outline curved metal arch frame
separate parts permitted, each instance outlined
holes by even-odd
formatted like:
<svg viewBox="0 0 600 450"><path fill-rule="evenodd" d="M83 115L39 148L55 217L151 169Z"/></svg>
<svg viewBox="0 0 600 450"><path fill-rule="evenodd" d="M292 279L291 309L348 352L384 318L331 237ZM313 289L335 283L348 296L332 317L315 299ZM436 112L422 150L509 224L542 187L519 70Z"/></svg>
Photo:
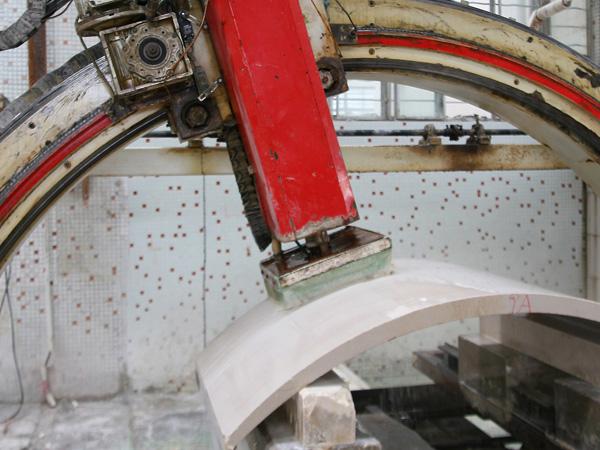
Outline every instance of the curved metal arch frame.
<svg viewBox="0 0 600 450"><path fill-rule="evenodd" d="M343 4L359 28L355 43L342 43L343 58L348 68L393 76L405 83L448 92L452 95L482 106L508 119L553 149L586 181L596 190L600 192L600 99L600 70L584 58L548 38L515 23L481 11L435 0L380 0L372 7L362 0L343 0ZM54 199L64 192L56 188L70 185L90 168L89 157L95 154L94 163L137 135L143 127L137 126L157 114L162 104L145 105L120 116L91 63L74 71L67 65L59 74L50 75L51 80L67 74L68 78L34 101L27 112L14 116L0 136L0 159L5 163L0 168L0 265L4 263L29 228L41 215L51 192ZM348 23L347 16L333 4L328 11L332 23ZM552 58L552 66L543 55L539 52L547 52ZM10 117L0 115L0 123L6 123ZM503 61L495 65L489 61ZM59 110L63 115L57 121Z"/></svg>
<svg viewBox="0 0 600 450"><path fill-rule="evenodd" d="M76 73L47 96L29 113L16 117L1 143L0 154L9 164L0 168L0 180L3 194L11 190L11 186L26 188L15 191L20 195L12 197L11 201L0 199L3 214L0 218L0 261L4 262L27 230L39 217L43 210L40 205L48 205L47 193L52 191L55 198L60 194L53 186L67 186L61 180L68 178L71 183L89 169L88 165L80 166L99 146L106 149L99 155L107 155L119 146L108 143L121 143L136 136L137 124L158 113L160 106L148 107L119 120L110 116L110 100L92 66L88 65ZM457 67L464 58L440 54L439 48L414 50L406 45L394 46L394 40L414 38L414 32L382 30L375 36L373 29L359 30L359 42L341 47L347 69L387 74L408 84L450 91L453 95L513 118L535 137L548 140L547 145L554 147L591 186L600 191L600 164L590 157L590 149L600 148L600 130L590 130L589 126L600 128L600 123L590 111L594 112L599 100L591 96L597 89L582 91L574 86L566 86L571 98L556 96L549 105L544 96L527 94L523 89L537 89L541 86L524 79L518 90L514 84L515 74L485 64L473 65L474 61L469 61L465 71ZM73 111L58 123L51 115L70 107ZM96 119L91 125L80 120L81 114ZM587 102L587 108L579 108L579 103L573 101L573 96ZM368 42L359 43L363 33ZM558 84L549 74L549 83ZM15 153L13 148L27 147ZM574 109L578 113L572 117L570 113ZM482 46L477 52L487 52ZM504 78L503 83L493 77Z"/></svg>

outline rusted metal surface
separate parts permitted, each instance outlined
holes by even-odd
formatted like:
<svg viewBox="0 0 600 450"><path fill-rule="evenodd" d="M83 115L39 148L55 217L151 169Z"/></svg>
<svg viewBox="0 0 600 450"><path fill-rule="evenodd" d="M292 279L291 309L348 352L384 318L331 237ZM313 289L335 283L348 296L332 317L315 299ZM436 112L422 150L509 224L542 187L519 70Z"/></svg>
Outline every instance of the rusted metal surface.
<svg viewBox="0 0 600 450"><path fill-rule="evenodd" d="M290 303L306 302L340 287L390 272L392 240L380 234L355 227L346 227L345 229L332 233L322 247L309 247L310 240L307 240L307 246L300 248L294 248L273 256L261 263L261 271L268 291L272 297Z"/></svg>
<svg viewBox="0 0 600 450"><path fill-rule="evenodd" d="M599 171L600 157L600 69L588 60L579 61L579 56L570 49L549 41L529 28L491 14L470 9L458 4L432 0L409 0L400 3L390 0L377 1L364 8L360 0L342 0L343 9L333 1L328 10L332 24L351 25L346 12L350 12L355 35L342 46L346 70L362 70L357 62L377 59L378 70L364 66L364 71L370 74L387 71L389 80L447 93L497 114L555 150L596 192L600 191ZM518 98L518 104L506 102L506 98ZM473 49L480 46L475 56ZM564 128L560 133L557 126Z"/></svg>
<svg viewBox="0 0 600 450"><path fill-rule="evenodd" d="M161 113L159 107L152 107L138 112L98 132L95 136L76 148L61 164L55 166L53 170L46 173L44 178L36 184L34 190L30 191L2 222L0 228L0 266L4 265L11 253L12 249L16 248L20 241L42 216L49 207L73 186L74 182L86 174L88 170L105 156L125 145L141 133L147 132L150 126L157 126L159 121L164 121L165 115Z"/></svg>
<svg viewBox="0 0 600 450"><path fill-rule="evenodd" d="M295 393L340 363L391 339L446 322L490 315L551 314L583 318L600 323L600 304L582 299L571 297L457 266L426 261L396 260L394 274L351 286L296 308L270 300L259 304L216 339L199 358L198 373L225 447L231 449L263 420Z"/></svg>
<svg viewBox="0 0 600 450"><path fill-rule="evenodd" d="M325 90L327 96L337 95L343 92L347 91L348 87L346 78L341 61L341 52L336 41L329 22L326 9L322 1L306 0L300 0L300 5L308 33L315 59L318 67L323 89Z"/></svg>
<svg viewBox="0 0 600 450"><path fill-rule="evenodd" d="M65 130L84 120L108 102L110 97L99 79L93 66L87 66L68 81L69 87L58 92L51 102L43 105L12 131L1 141L0 150L0 159L2 163L0 167L0 202L2 193L7 189L9 180L21 172L31 162L35 160L48 143L53 144Z"/></svg>
<svg viewBox="0 0 600 450"><path fill-rule="evenodd" d="M318 60L329 57L338 58L342 56L331 30L330 25L327 15L327 12L322 1L306 0L299 0L300 6L307 29L309 38L315 59Z"/></svg>
<svg viewBox="0 0 600 450"><path fill-rule="evenodd" d="M540 145L500 145L478 146L460 145L377 147L352 147L342 148L350 172L399 172L422 171L461 171L484 170L544 170L563 169L567 167L548 147Z"/></svg>
<svg viewBox="0 0 600 450"><path fill-rule="evenodd" d="M116 94L123 96L143 93L158 89L165 89L174 84L180 84L190 80L193 75L193 68L185 50L185 46L180 36L179 25L175 13L158 16L150 21L144 21L115 28L108 29L100 32L100 38L109 63L113 88Z"/></svg>
<svg viewBox="0 0 600 450"><path fill-rule="evenodd" d="M29 85L32 86L47 73L47 56L46 33L46 25L41 25L36 32L28 42L28 57Z"/></svg>
<svg viewBox="0 0 600 450"><path fill-rule="evenodd" d="M76 24L76 31L83 36L92 36L96 35L101 31L109 28L113 28L145 18L145 14L144 7L136 2L126 2L118 0L75 0L75 5L78 12L78 18ZM108 9L111 14L106 14Z"/></svg>
<svg viewBox="0 0 600 450"><path fill-rule="evenodd" d="M52 15L53 11L48 11L47 0L31 0L27 2L27 6L21 17L4 29L0 31L0 51L2 51L18 47L30 38L40 26L47 17L48 13Z"/></svg>
<svg viewBox="0 0 600 450"><path fill-rule="evenodd" d="M418 146L342 147L342 153L349 172L374 172L456 171L493 170L556 170L569 168L558 159L553 151L543 145L503 145L499 144L480 147L460 145ZM97 176L176 176L199 175L232 175L232 169L226 150L222 148L166 147L168 148L129 148L115 154L99 164L90 175Z"/></svg>
<svg viewBox="0 0 600 450"><path fill-rule="evenodd" d="M445 92L498 115L550 148L595 191L600 193L600 122L581 109L579 114L573 112L576 104L550 93L544 94L544 98L553 97L557 104L553 106L523 91L512 89L514 79L513 75L489 65L446 56L441 61L439 53L386 47L369 54L369 47L344 48L346 70L365 71L364 78L372 78L375 72L371 65L378 66L378 78L414 86L438 92ZM542 90L539 86L520 78L519 86L527 85L527 90L534 92ZM478 65L477 71L471 66L469 75L457 66ZM507 101L507 96L514 97L515 101ZM470 82L464 83L465 77Z"/></svg>

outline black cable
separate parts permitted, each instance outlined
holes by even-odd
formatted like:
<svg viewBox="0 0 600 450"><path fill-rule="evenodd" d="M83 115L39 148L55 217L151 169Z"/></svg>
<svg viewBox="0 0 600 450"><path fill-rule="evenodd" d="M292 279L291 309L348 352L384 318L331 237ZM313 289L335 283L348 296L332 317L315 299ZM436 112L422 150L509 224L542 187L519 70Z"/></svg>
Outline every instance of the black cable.
<svg viewBox="0 0 600 450"><path fill-rule="evenodd" d="M5 271L5 287L0 306L0 317L5 303L8 305L9 317L11 325L12 354L19 387L19 404L15 412L6 419L0 422L1 425L7 425L20 414L24 405L24 391L22 377L18 361L16 345L16 336L15 327L12 304L10 296L10 283L12 270L10 264Z"/></svg>
<svg viewBox="0 0 600 450"><path fill-rule="evenodd" d="M10 283L10 279L12 270L10 263L5 270L5 287L3 292L2 299L0 305L0 316L1 316L4 305L8 297L9 292L8 289Z"/></svg>
<svg viewBox="0 0 600 450"><path fill-rule="evenodd" d="M355 32L358 32L358 28L354 22L350 14L340 2L339 0L335 0L337 4L344 13L348 18L353 27Z"/></svg>
<svg viewBox="0 0 600 450"><path fill-rule="evenodd" d="M306 245L301 244L299 240L295 240L296 245L304 252L306 256L310 257L311 256L311 252L310 251Z"/></svg>
<svg viewBox="0 0 600 450"><path fill-rule="evenodd" d="M65 14L69 9L73 2L73 0L69 0L65 7L60 13L56 13L52 15L47 17L48 20L53 19L55 19Z"/></svg>

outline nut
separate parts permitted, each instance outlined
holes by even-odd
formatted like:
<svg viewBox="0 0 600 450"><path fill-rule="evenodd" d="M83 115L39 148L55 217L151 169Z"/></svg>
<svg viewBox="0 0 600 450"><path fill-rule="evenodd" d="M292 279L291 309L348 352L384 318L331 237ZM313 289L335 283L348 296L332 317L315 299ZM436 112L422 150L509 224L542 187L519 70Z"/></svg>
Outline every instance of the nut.
<svg viewBox="0 0 600 450"><path fill-rule="evenodd" d="M205 107L198 103L192 103L184 108L183 115L183 120L188 127L194 129L205 127L208 122L209 118L209 114Z"/></svg>

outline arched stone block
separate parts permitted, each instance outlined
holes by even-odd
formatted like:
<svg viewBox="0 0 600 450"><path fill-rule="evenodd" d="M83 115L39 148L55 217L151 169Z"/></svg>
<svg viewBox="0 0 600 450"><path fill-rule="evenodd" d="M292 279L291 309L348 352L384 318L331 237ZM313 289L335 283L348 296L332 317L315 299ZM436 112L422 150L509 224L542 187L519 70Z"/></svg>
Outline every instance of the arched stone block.
<svg viewBox="0 0 600 450"><path fill-rule="evenodd" d="M289 308L272 300L262 302L212 342L200 358L198 369L205 392L225 448L232 449L256 426L295 393L337 365L371 348L398 337L442 323L491 315L538 313L563 315L600 321L600 304L582 299L567 296L488 274L448 264L414 260L396 260L393 275L354 285L300 307Z"/></svg>

